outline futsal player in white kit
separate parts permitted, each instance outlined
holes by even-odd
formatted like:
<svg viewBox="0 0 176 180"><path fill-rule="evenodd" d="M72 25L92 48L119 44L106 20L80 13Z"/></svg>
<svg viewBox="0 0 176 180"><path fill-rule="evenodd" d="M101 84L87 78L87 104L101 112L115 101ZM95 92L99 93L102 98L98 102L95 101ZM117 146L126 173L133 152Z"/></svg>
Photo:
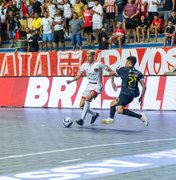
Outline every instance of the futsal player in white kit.
<svg viewBox="0 0 176 180"><path fill-rule="evenodd" d="M91 122L90 122L92 125L99 116L99 113L95 112L93 112L90 108L90 102L98 96L102 91L102 70L103 70L114 73L113 72L115 71L113 71L106 65L102 63L95 60L95 51L93 50L89 50L87 53L87 62L83 63L80 68L78 75L71 80L67 80L68 85L69 84L80 79L85 73L88 80L88 82L86 90L84 92L80 102L80 108L83 108L82 115L80 119L76 121L77 124L81 126L83 126L85 118L87 113L90 113L92 116Z"/></svg>

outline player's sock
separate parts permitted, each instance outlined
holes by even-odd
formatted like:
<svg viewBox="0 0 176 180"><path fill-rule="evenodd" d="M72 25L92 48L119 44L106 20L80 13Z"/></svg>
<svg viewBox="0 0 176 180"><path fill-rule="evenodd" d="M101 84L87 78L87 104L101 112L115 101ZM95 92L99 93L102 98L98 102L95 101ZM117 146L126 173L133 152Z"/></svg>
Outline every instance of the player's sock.
<svg viewBox="0 0 176 180"><path fill-rule="evenodd" d="M116 106L111 106L110 109L110 118L114 119L115 114L116 110Z"/></svg>
<svg viewBox="0 0 176 180"><path fill-rule="evenodd" d="M82 114L81 119L84 120L86 115L88 111L90 106L90 102L89 101L85 101L85 104L84 105Z"/></svg>
<svg viewBox="0 0 176 180"><path fill-rule="evenodd" d="M123 114L126 115L133 117L139 118L140 119L141 118L141 114L138 114L134 112L127 109L123 109Z"/></svg>
<svg viewBox="0 0 176 180"><path fill-rule="evenodd" d="M95 115L96 114L92 109L88 109L87 112L88 113L92 114L90 115Z"/></svg>

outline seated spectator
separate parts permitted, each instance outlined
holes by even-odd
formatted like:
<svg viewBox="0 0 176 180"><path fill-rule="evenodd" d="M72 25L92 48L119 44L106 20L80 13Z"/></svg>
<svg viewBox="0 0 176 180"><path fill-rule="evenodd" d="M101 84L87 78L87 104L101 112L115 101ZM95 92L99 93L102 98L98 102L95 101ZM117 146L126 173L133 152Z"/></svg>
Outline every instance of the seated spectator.
<svg viewBox="0 0 176 180"><path fill-rule="evenodd" d="M176 11L172 11L171 15L168 19L168 21L172 21L172 24L175 25L176 25Z"/></svg>
<svg viewBox="0 0 176 180"><path fill-rule="evenodd" d="M24 39L28 40L32 35L32 29L31 31L29 27L26 27L26 32L25 30L26 34L26 38Z"/></svg>
<svg viewBox="0 0 176 180"><path fill-rule="evenodd" d="M140 43L140 34L142 34L142 42L145 42L145 35L149 26L147 19L143 16L141 16L140 20L138 22L137 29L136 27L137 37L137 42Z"/></svg>
<svg viewBox="0 0 176 180"><path fill-rule="evenodd" d="M92 43L92 12L93 11L89 10L88 5L86 5L85 4L83 13L84 27L84 33L86 34L87 38L87 43L86 41L85 45L91 45Z"/></svg>
<svg viewBox="0 0 176 180"><path fill-rule="evenodd" d="M134 42L136 42L136 22L135 18L138 14L139 12L137 8L137 5L133 3L133 0L128 0L128 4L124 7L123 14L124 18L125 16L126 23L125 23L127 35L127 43L130 43L130 37L131 31L133 32Z"/></svg>
<svg viewBox="0 0 176 180"><path fill-rule="evenodd" d="M157 12L154 16L154 20L153 20L151 25L149 29L148 27L147 34L148 38L148 42L150 42L150 33L154 33L155 35L155 40L157 43L158 39L158 33L163 33L164 29L163 20L162 19L158 17L158 13Z"/></svg>
<svg viewBox="0 0 176 180"><path fill-rule="evenodd" d="M171 42L171 47L173 47L175 40L176 32L176 28L172 23L172 21L168 21L168 24L166 28L165 29L165 33L164 42L163 46L166 47L166 44L168 40Z"/></svg>
<svg viewBox="0 0 176 180"><path fill-rule="evenodd" d="M73 13L73 18L70 22L71 33L72 33L71 37L71 41L73 46L73 50L76 50L76 44L78 43L80 50L82 50L82 39L81 30L83 29L84 23L83 25L83 21L80 17L80 19L78 19L78 13L76 12Z"/></svg>
<svg viewBox="0 0 176 180"><path fill-rule="evenodd" d="M100 50L108 49L109 44L108 39L107 32L106 34L106 29L103 27L102 27L98 35L98 39L99 47Z"/></svg>
<svg viewBox="0 0 176 180"><path fill-rule="evenodd" d="M112 43L117 44L121 50L123 44L125 43L125 31L122 26L122 24L123 23L119 22L118 21L117 26L114 31L112 35L109 40L109 46L110 50L112 47Z"/></svg>

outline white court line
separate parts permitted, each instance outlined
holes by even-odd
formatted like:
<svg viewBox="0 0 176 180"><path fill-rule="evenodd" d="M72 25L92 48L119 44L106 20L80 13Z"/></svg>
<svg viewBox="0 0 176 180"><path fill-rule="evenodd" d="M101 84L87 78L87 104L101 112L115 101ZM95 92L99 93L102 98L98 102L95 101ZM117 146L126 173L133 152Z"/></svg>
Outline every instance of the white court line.
<svg viewBox="0 0 176 180"><path fill-rule="evenodd" d="M77 147L70 148L66 149L60 149L56 150L48 151L33 153L17 155L13 155L4 157L1 157L0 160L10 159L15 158L19 158L31 156L41 155L55 153L68 151L72 151L79 150L95 148L102 147L115 146L124 145L137 144L144 143L157 142L172 141L176 141L176 138L171 138L169 139L158 139L148 140L140 141L126 142L118 143L102 144L89 146Z"/></svg>
<svg viewBox="0 0 176 180"><path fill-rule="evenodd" d="M79 161L84 160L80 158L81 159L75 159L60 161L64 163Z"/></svg>

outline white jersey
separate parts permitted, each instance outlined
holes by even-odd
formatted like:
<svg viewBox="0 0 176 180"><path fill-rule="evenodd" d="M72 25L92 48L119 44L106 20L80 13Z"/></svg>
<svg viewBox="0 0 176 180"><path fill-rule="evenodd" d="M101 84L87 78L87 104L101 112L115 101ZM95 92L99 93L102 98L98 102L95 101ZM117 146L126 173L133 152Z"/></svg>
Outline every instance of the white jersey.
<svg viewBox="0 0 176 180"><path fill-rule="evenodd" d="M88 77L88 82L93 84L97 84L101 86L102 86L102 70L104 70L108 71L109 69L110 68L106 65L100 62L95 61L93 64L91 64L87 62L83 63L80 69L81 74L82 73L86 73L87 79Z"/></svg>

